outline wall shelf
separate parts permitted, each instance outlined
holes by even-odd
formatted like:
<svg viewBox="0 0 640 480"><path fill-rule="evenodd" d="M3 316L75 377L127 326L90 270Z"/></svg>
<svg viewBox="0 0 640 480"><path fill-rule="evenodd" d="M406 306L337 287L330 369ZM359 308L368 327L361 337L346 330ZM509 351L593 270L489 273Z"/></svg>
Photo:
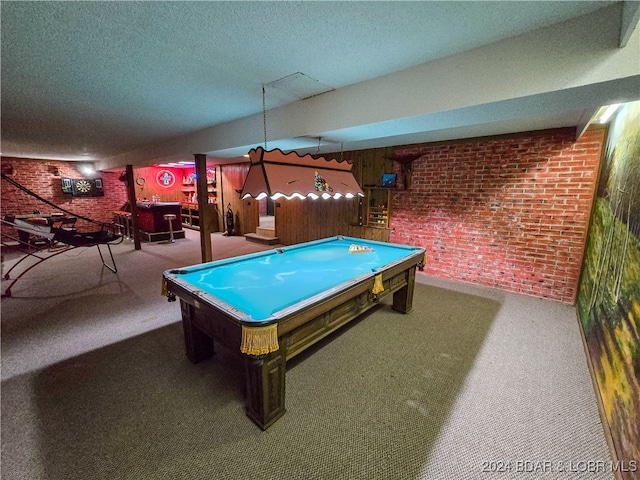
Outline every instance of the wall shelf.
<svg viewBox="0 0 640 480"><path fill-rule="evenodd" d="M389 228L391 211L392 189L384 187L369 187L365 189L365 197L364 201L365 209L365 214L364 218L367 226L377 228Z"/></svg>

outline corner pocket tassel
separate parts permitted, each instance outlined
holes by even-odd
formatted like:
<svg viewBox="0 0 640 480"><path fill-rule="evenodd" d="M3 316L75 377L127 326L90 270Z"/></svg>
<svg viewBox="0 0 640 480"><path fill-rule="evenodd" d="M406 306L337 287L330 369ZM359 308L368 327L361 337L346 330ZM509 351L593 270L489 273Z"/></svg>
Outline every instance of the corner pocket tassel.
<svg viewBox="0 0 640 480"><path fill-rule="evenodd" d="M382 278L382 274L379 274L375 276L374 280L374 284L372 290L371 289L372 294L376 295L383 291L384 291L383 281Z"/></svg>
<svg viewBox="0 0 640 480"><path fill-rule="evenodd" d="M166 278L163 277L162 280L161 291L161 295L164 296L168 296L168 287L167 283Z"/></svg>
<svg viewBox="0 0 640 480"><path fill-rule="evenodd" d="M242 327L242 332L241 345L240 349L242 353L249 355L263 355L279 350L277 331L277 325L275 322L274 324L262 327L248 327L244 325Z"/></svg>

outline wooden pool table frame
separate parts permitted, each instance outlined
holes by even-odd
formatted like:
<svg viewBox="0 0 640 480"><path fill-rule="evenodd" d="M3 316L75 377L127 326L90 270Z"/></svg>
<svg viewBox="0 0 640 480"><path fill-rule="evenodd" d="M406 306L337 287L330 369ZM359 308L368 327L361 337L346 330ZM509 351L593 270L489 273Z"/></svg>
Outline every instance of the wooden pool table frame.
<svg viewBox="0 0 640 480"><path fill-rule="evenodd" d="M180 300L186 355L192 362L197 363L212 356L214 352L214 340L236 351L244 364L245 378L246 414L264 431L285 413L285 384L286 362L331 333L353 320L368 310L389 294L393 294L392 308L402 313L408 313L412 308L416 266L424 260L424 249L417 249L401 261L390 264L388 268L378 270L375 274L382 274L383 291L376 295L372 293L374 276L364 279L346 283L344 288L334 294L276 320L279 350L262 356L240 354L242 323L234 316L218 305L207 302L176 280L174 276L165 274L169 298L175 294Z"/></svg>

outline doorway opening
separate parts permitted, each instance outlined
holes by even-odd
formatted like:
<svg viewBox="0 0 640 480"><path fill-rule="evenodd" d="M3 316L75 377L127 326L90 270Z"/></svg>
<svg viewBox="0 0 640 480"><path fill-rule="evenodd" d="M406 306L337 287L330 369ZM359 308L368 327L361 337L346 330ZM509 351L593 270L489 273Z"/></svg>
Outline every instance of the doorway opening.
<svg viewBox="0 0 640 480"><path fill-rule="evenodd" d="M274 230L275 235L275 212L274 203L273 199L267 197L263 199L259 200L259 227L263 229Z"/></svg>
<svg viewBox="0 0 640 480"><path fill-rule="evenodd" d="M277 244L280 240L276 237L275 224L275 213L273 200L266 198L264 199L258 200L258 214L259 216L258 225L255 233L249 233L245 234L245 239L252 241L270 245Z"/></svg>

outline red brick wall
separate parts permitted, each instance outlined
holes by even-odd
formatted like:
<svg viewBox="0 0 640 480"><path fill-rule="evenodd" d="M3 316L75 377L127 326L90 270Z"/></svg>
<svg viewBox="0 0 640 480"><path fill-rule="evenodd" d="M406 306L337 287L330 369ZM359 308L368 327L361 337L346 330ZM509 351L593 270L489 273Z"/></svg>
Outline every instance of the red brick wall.
<svg viewBox="0 0 640 480"><path fill-rule="evenodd" d="M427 251L427 263L424 273L438 277L462 281L572 304L576 297L583 251L605 133L603 129L587 131L577 142L573 142L573 129L557 129L500 138L396 149L395 156L399 157L419 153L423 155L413 162L410 188L394 194L391 242L423 246Z"/></svg>
<svg viewBox="0 0 640 480"><path fill-rule="evenodd" d="M71 212L99 221L108 223L113 220L113 212L120 209L126 201L127 195L125 184L117 179L121 173L99 172L94 178L102 178L105 196L101 197L71 197L63 194L61 188L61 177L78 178L84 178L76 169L77 163L51 160L36 160L5 157L1 157L1 173L8 174L15 173L10 177L20 184L49 201ZM36 209L44 213L50 213L58 210L18 189L3 179L0 185L1 189L0 208L2 216L9 214L30 214ZM76 225L80 231L90 231L100 227L79 219ZM12 230L3 225L2 233L8 233L13 235Z"/></svg>

